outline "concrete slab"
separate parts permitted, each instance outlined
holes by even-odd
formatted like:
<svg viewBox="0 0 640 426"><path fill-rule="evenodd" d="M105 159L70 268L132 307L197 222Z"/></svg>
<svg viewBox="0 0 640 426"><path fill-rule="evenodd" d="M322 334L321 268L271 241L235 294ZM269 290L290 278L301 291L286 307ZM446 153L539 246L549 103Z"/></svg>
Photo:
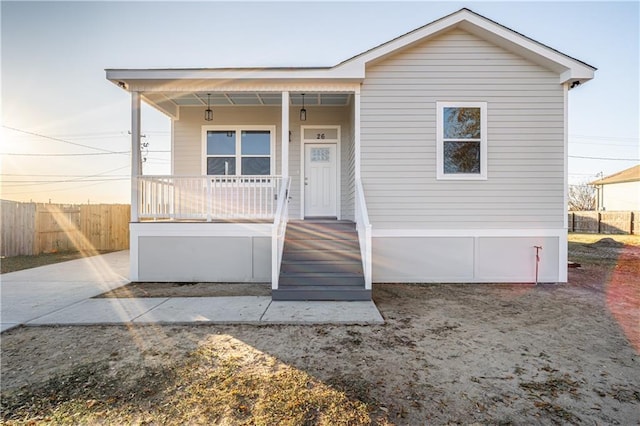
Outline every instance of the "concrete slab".
<svg viewBox="0 0 640 426"><path fill-rule="evenodd" d="M220 323L343 324L383 324L383 319L373 302L272 302L270 296L253 296L188 298L89 299L104 292L128 283L129 251L123 251L82 259L0 275L0 332L20 325L83 324L150 323Z"/></svg>
<svg viewBox="0 0 640 426"><path fill-rule="evenodd" d="M3 322L24 322L58 310L62 308L97 295L114 287L103 283L69 282L13 283L3 283L0 301L0 315Z"/></svg>
<svg viewBox="0 0 640 426"><path fill-rule="evenodd" d="M262 318L262 322L267 323L296 324L383 324L384 320L374 303L370 301L338 302L330 301L274 301L269 306Z"/></svg>
<svg viewBox="0 0 640 426"><path fill-rule="evenodd" d="M129 298L131 299L119 298L108 299L89 299L64 308L50 314L37 318L26 323L26 325L63 325L76 324L80 325L99 324L116 324L132 322L136 318L166 302L168 298Z"/></svg>
<svg viewBox="0 0 640 426"><path fill-rule="evenodd" d="M11 324L16 323L21 324L54 312L128 283L129 251L121 251L104 255L70 261L0 275L0 314L1 322Z"/></svg>
<svg viewBox="0 0 640 426"><path fill-rule="evenodd" d="M238 296L235 297L172 298L156 308L136 319L133 323L254 323L258 323L271 301L271 296Z"/></svg>
<svg viewBox="0 0 640 426"><path fill-rule="evenodd" d="M103 282L127 282L129 273L129 251L120 251L111 253L59 263L3 274L0 278L3 284L11 282L51 282L82 281L98 283Z"/></svg>

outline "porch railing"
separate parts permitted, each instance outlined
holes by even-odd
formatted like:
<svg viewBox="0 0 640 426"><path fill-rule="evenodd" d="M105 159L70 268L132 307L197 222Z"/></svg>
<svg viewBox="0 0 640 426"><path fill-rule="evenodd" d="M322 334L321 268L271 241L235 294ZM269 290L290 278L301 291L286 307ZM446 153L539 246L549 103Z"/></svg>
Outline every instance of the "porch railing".
<svg viewBox="0 0 640 426"><path fill-rule="evenodd" d="M363 266L366 289L372 289L372 227L369 221L368 212L366 205L363 187L360 179L356 179L355 183L356 195L356 205L355 218L359 241Z"/></svg>
<svg viewBox="0 0 640 426"><path fill-rule="evenodd" d="M274 219L272 231L272 290L278 289L279 277L283 253L285 238L285 234L289 216L288 208L289 202L290 178L286 178L281 186L278 198L278 204Z"/></svg>
<svg viewBox="0 0 640 426"><path fill-rule="evenodd" d="M282 176L155 176L138 176L138 207L140 219L163 220L219 220L258 219L273 220L278 203L277 198L282 186Z"/></svg>

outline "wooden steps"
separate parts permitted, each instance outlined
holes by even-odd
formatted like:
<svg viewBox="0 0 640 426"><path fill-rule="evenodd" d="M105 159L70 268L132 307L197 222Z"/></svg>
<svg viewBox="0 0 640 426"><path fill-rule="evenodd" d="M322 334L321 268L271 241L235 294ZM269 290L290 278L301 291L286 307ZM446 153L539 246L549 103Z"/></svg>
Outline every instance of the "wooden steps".
<svg viewBox="0 0 640 426"><path fill-rule="evenodd" d="M286 233L278 289L272 291L272 300L325 300L354 301L371 300L371 289L366 291L358 238L354 223L346 221L322 220L320 221L296 221L288 223Z"/></svg>

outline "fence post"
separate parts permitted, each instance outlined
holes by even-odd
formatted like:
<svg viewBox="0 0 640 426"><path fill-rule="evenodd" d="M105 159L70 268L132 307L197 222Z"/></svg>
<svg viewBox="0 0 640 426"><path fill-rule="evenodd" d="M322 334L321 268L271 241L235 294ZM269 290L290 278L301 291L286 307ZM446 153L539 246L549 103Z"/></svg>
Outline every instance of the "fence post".
<svg viewBox="0 0 640 426"><path fill-rule="evenodd" d="M569 229L570 232L574 232L575 228L575 216L574 212L569 212L569 219L568 223Z"/></svg>

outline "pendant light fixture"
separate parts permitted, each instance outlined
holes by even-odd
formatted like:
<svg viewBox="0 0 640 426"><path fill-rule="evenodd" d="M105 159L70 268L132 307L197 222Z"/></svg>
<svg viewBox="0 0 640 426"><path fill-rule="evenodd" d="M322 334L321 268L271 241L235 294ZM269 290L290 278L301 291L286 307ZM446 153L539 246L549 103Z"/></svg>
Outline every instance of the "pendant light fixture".
<svg viewBox="0 0 640 426"><path fill-rule="evenodd" d="M210 93L208 93L207 96L207 108L204 113L204 117L205 121L212 121L213 119L213 112L211 108L210 107Z"/></svg>
<svg viewBox="0 0 640 426"><path fill-rule="evenodd" d="M302 107L300 110L300 121L306 121L307 116L307 112L305 108L304 99L305 94L303 93L301 94L302 98Z"/></svg>

